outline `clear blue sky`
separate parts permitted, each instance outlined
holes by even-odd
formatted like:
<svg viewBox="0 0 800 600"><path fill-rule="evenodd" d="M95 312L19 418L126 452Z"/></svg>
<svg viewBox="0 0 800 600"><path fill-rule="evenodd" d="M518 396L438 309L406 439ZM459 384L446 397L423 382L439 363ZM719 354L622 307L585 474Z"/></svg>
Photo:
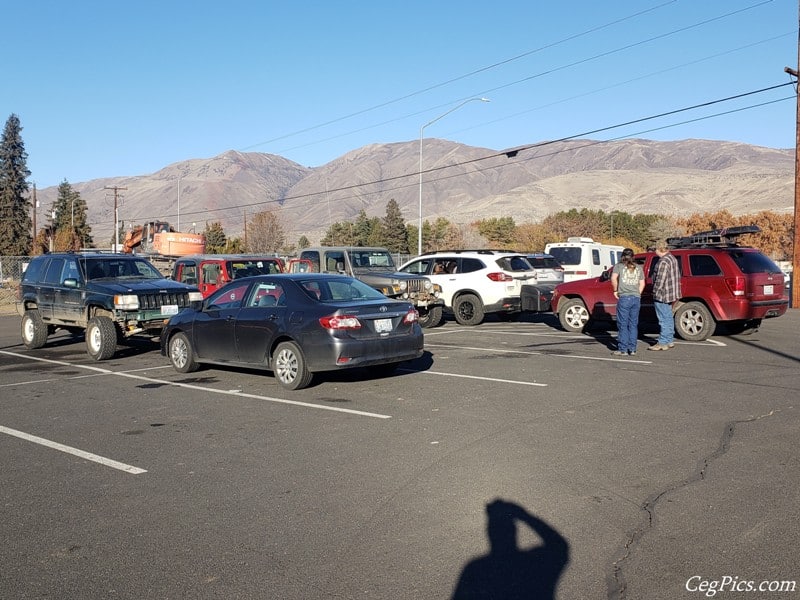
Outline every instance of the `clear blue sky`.
<svg viewBox="0 0 800 600"><path fill-rule="evenodd" d="M211 157L231 149L277 154L307 166L319 166L366 144L419 140L420 127L470 98L487 96L491 103L469 102L425 128L423 135L496 150L566 137L790 82L784 66L798 67L798 0L575 0L571 2L516 0L491 4L472 0L387 2L146 0L134 2L29 0L3 3L3 89L0 93L0 121L15 113L21 120L31 179L40 188L104 177L145 175L182 160ZM656 120L584 136L594 139L634 137L662 140L697 138L736 141L776 148L795 147L794 87L788 86Z"/></svg>

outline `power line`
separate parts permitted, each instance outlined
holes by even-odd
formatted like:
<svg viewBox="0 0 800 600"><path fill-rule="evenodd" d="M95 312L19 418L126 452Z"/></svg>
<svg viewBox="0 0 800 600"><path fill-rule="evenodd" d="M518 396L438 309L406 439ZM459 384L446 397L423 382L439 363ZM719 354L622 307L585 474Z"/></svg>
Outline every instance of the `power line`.
<svg viewBox="0 0 800 600"><path fill-rule="evenodd" d="M424 169L423 174L443 171L466 165L503 157L517 157L519 153L541 148L632 125L646 122L724 103L794 85L794 80L763 88L660 113L555 139L519 147L460 162ZM414 186L414 182L387 188L384 184L418 177L419 171L330 189L274 199L235 205L219 209L215 212L230 211L240 211L244 209L286 202L290 200L308 200L325 193L348 192L376 185L381 185L380 194ZM645 133L674 127L760 107L796 98L793 94L787 97L751 105L717 113L603 140L589 142L584 145L562 149L546 154L538 154L523 160L535 160L560 153L640 135ZM463 176L463 172L450 175L445 175L429 180L430 183ZM517 163L505 162L484 167L478 170L499 169ZM353 194L336 199L340 202L349 199L359 198L360 194ZM208 210L183 212L184 215L194 215L207 214ZM361 195L368 195L374 192L362 191ZM156 217L140 217L146 220ZM291 209L299 208L296 203Z"/></svg>
<svg viewBox="0 0 800 600"><path fill-rule="evenodd" d="M561 39L557 41L475 70L391 100L315 125L285 134L244 147L244 151L248 150L306 133L392 105L427 92L490 70L531 55L621 23L672 4L678 0L671 0L658 5L610 22ZM702 21L601 53L564 65L536 73L527 77L441 104L372 125L354 130L335 136L278 151L284 152L353 134L418 115L435 109L439 109L472 96L483 96L560 71L596 60L655 41L659 40L755 9L773 1L763 0L749 6L722 14Z"/></svg>

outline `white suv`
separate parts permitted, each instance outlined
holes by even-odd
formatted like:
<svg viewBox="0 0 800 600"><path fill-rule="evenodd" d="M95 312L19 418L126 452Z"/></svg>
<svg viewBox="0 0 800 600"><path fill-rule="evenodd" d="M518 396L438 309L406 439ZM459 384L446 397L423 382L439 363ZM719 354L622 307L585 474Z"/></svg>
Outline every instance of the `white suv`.
<svg viewBox="0 0 800 600"><path fill-rule="evenodd" d="M453 250L426 253L405 263L399 271L429 277L432 282L440 285L446 309L453 313L457 322L463 325L476 325L481 323L486 313L497 313L501 318L521 311L520 293L523 283L535 284L537 275L523 253L496 250Z"/></svg>

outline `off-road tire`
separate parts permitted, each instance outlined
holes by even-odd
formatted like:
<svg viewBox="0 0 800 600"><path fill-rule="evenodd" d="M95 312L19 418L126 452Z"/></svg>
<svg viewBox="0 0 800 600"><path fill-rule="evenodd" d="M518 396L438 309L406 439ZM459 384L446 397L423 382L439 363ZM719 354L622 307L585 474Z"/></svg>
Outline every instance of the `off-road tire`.
<svg viewBox="0 0 800 600"><path fill-rule="evenodd" d="M475 294L464 294L456 299L453 306L453 312L456 320L459 324L467 326L473 326L478 325L483 322L485 314L483 305L480 299Z"/></svg>
<svg viewBox="0 0 800 600"><path fill-rule="evenodd" d="M716 328L716 322L710 312L702 302L687 302L681 304L674 314L675 332L683 339L689 341L702 341L708 339L714 332Z"/></svg>
<svg viewBox="0 0 800 600"><path fill-rule="evenodd" d="M441 323L443 316L443 309L441 305L436 305L430 307L418 309L419 315L419 323L422 328L433 328L437 326Z"/></svg>
<svg viewBox="0 0 800 600"><path fill-rule="evenodd" d="M586 307L585 303L580 298L573 298L565 301L559 307L558 313L559 321L563 329L569 332L576 333L581 333L585 331L590 321L590 314Z"/></svg>
<svg viewBox="0 0 800 600"><path fill-rule="evenodd" d="M286 389L291 390L298 390L307 387L311 382L313 378L313 374L308 369L302 352L296 343L292 342L282 342L276 348L272 357L272 369L275 377L280 385Z"/></svg>
<svg viewBox="0 0 800 600"><path fill-rule="evenodd" d="M116 352L118 335L117 328L113 321L109 317L103 316L95 316L89 319L86 329L85 339L88 354L94 359L98 361L106 360L112 358Z"/></svg>
<svg viewBox="0 0 800 600"><path fill-rule="evenodd" d="M21 321L21 335L24 345L29 349L37 349L45 346L48 335L49 329L44 322L38 310L26 310Z"/></svg>
<svg viewBox="0 0 800 600"><path fill-rule="evenodd" d="M192 348L188 338L184 333L180 332L172 336L168 343L168 355L173 368L180 373L188 373L196 371L199 367L198 363L195 361Z"/></svg>

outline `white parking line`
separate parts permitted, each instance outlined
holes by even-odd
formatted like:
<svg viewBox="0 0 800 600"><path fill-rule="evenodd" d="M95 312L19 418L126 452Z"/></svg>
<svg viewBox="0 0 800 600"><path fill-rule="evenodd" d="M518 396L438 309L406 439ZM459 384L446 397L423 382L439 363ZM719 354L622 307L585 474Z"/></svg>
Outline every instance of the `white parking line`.
<svg viewBox="0 0 800 600"><path fill-rule="evenodd" d="M94 462L135 475L148 472L146 470L81 450L16 430L5 427L0 425L0 432L28 441L38 444Z"/></svg>
<svg viewBox="0 0 800 600"><path fill-rule="evenodd" d="M400 369L406 372L440 376L472 379L504 383L542 387L547 387L549 384L514 380L503 379L488 377L449 373L445 373L430 371L423 371L408 369Z"/></svg>
<svg viewBox="0 0 800 600"><path fill-rule="evenodd" d="M644 360L639 360L628 357L619 359L584 355L555 353L549 352L530 351L514 349L501 349L478 347L463 346L448 344L426 344L426 347L435 347L487 352L491 352L505 354L522 354L542 356L553 356L565 358L572 358L586 360L609 361L619 361L627 363L646 364L652 364L652 361Z"/></svg>
<svg viewBox="0 0 800 600"><path fill-rule="evenodd" d="M285 404L355 415L383 419L390 419L390 415L361 411L339 407L329 406L245 393L235 390L221 390L180 382L174 382L136 375L131 372L115 371L98 367L82 365L67 362L48 359L0 350L0 354L41 362L88 370L94 373L134 379L154 383L218 394L261 400L269 402Z"/></svg>

